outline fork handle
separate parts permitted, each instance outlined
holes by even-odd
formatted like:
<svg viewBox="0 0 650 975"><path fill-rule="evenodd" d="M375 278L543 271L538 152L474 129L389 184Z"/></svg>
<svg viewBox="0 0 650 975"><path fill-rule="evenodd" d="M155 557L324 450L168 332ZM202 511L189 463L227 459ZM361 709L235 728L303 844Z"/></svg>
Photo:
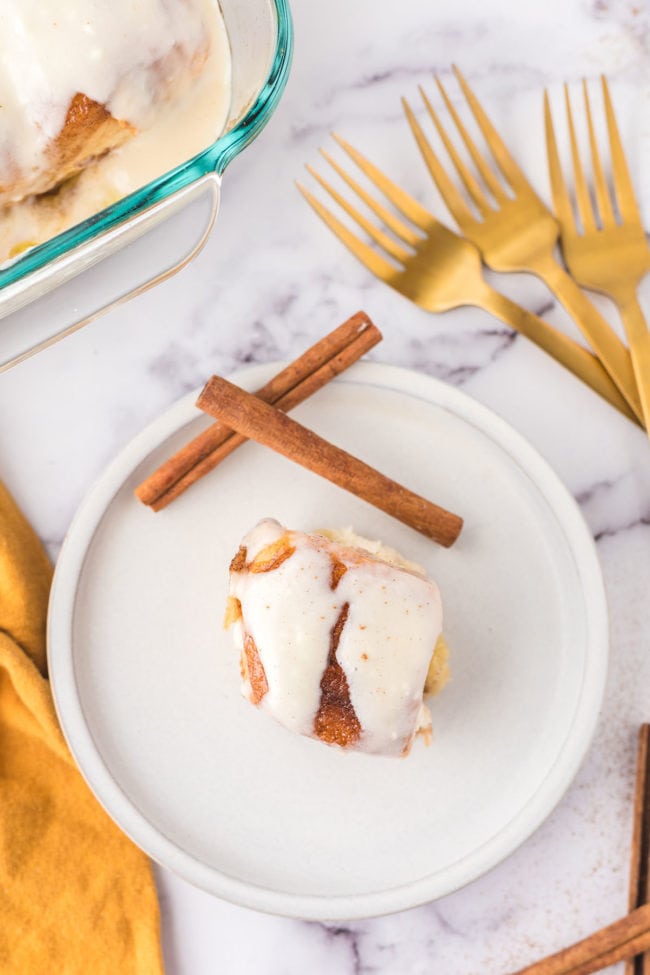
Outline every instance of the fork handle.
<svg viewBox="0 0 650 975"><path fill-rule="evenodd" d="M590 387L624 415L636 423L640 422L607 372L596 357L582 346L534 314L528 311L498 292L486 285L478 295L475 303L507 324L538 346Z"/></svg>
<svg viewBox="0 0 650 975"><path fill-rule="evenodd" d="M558 298L572 317L584 336L639 420L643 422L644 413L636 384L632 360L629 351L604 318L573 279L550 253L547 258L535 265L535 271Z"/></svg>
<svg viewBox="0 0 650 975"><path fill-rule="evenodd" d="M634 373L647 429L650 421L650 331L635 292L621 297L617 302L628 340Z"/></svg>

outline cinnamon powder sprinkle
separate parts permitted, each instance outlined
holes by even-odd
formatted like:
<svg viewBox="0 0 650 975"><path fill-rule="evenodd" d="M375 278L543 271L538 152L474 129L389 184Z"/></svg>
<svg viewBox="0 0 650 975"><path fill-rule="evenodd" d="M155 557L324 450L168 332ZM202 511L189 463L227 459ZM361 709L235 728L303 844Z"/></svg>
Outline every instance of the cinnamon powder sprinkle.
<svg viewBox="0 0 650 975"><path fill-rule="evenodd" d="M343 628L347 620L349 611L349 603L345 603L330 634L330 644L327 664L320 683L321 693L321 700L314 724L314 732L320 739L329 744L336 744L342 747L348 747L360 738L361 726L351 702L348 681L342 668L336 659L336 655Z"/></svg>
<svg viewBox="0 0 650 975"><path fill-rule="evenodd" d="M231 561L230 566L230 572L240 572L245 568L247 559L247 550L245 546L241 546Z"/></svg>
<svg viewBox="0 0 650 975"><path fill-rule="evenodd" d="M347 571L347 566L334 556L331 556L331 566L330 587L333 592L337 587L342 577Z"/></svg>
<svg viewBox="0 0 650 975"><path fill-rule="evenodd" d="M245 659L247 675L251 686L251 692L250 701L257 706L268 691L268 682L258 649L252 636L247 633L244 637L244 645L243 654Z"/></svg>
<svg viewBox="0 0 650 975"><path fill-rule="evenodd" d="M290 544L287 537L283 536L275 542L263 548L255 557L248 566L249 571L256 573L262 573L272 571L276 569L285 561L293 555L295 551L295 547Z"/></svg>

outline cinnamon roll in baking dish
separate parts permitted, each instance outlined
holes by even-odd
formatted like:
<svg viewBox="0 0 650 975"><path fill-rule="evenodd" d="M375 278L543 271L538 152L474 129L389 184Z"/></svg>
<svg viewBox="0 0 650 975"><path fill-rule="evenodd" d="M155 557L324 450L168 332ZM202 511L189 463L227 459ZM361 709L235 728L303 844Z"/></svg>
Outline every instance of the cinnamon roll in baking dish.
<svg viewBox="0 0 650 975"><path fill-rule="evenodd" d="M343 748L390 756L407 755L418 732L430 739L431 717L422 695L440 690L448 679L447 649L442 638L442 610L438 588L419 567L403 559L395 552L356 536L352 531L311 534L289 530L269 518L259 523L244 539L230 566L230 590L225 623L232 630L239 652L244 697L292 731Z"/></svg>
<svg viewBox="0 0 650 975"><path fill-rule="evenodd" d="M230 62L225 28L215 0L50 0L4 0L0 7L0 208L0 260L79 221L198 153L217 137L224 122L229 101ZM94 185L92 179L71 180L114 154L117 158L111 166L101 165ZM185 98L180 114L168 118Z"/></svg>

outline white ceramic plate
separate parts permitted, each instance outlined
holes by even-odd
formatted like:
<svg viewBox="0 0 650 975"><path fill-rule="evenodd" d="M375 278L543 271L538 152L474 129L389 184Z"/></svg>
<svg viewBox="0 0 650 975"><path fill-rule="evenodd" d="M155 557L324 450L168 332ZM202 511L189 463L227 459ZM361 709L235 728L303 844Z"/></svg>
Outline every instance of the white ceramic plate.
<svg viewBox="0 0 650 975"><path fill-rule="evenodd" d="M90 786L115 821L153 858L207 891L248 907L306 918L346 919L396 911L442 896L484 873L524 841L556 805L585 755L597 718L606 671L607 621L602 580L592 540L572 499L544 461L504 422L458 391L422 375L385 366L360 364L294 412L298 419L413 489L465 516L465 530L452 550L444 550L394 520L263 448L249 443L164 512L154 515L133 498L133 488L204 423L188 396L138 436L106 471L76 515L58 562L49 617L50 669L57 707L66 738ZM441 585L454 679L433 703L434 741L429 749L419 740L404 761L344 753L292 735L240 697L237 656L221 626L229 561L245 531L267 514L300 529L352 525L365 536L378 537L426 567ZM267 365L239 373L236 382L257 389L275 369Z"/></svg>

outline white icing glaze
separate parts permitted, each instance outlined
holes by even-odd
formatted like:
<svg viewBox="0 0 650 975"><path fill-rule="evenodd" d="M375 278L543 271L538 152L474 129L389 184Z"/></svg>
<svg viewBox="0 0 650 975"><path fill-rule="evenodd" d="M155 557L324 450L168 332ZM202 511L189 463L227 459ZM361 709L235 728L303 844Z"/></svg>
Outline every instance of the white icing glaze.
<svg viewBox="0 0 650 975"><path fill-rule="evenodd" d="M296 551L272 571L257 573L245 571L231 573L230 593L241 602L242 619L233 625L236 642L241 650L245 630L254 639L270 687L259 705L292 731L312 736L321 698L320 682L328 660L331 632L346 602L349 606L347 621L342 629L336 657L347 678L351 702L363 730L355 749L386 755L400 755L408 748L418 728L429 726L428 712L421 699L429 662L442 627L442 610L438 587L421 572L403 568L367 553L359 536L345 535L346 541L356 540L357 549L317 536L287 530L269 518L254 528L243 541L249 563L260 550L287 534ZM347 567L335 590L331 591L332 554ZM243 686L244 695L250 697L250 686Z"/></svg>
<svg viewBox="0 0 650 975"><path fill-rule="evenodd" d="M385 754L400 754L412 738L417 728L424 684L431 657L442 628L442 609L438 588L432 581L384 562L373 560L349 567L337 587L336 595L343 602L349 602L349 613L337 651L337 658L348 680L350 699L361 725L364 751Z"/></svg>
<svg viewBox="0 0 650 975"><path fill-rule="evenodd" d="M260 705L293 732L304 735L311 735L320 700L320 681L328 659L330 634L340 612L340 602L328 588L331 566L328 553L300 543L294 554L275 570L264 573L244 573L231 576L231 594L240 599L246 630L254 639L266 674L269 689ZM281 525L269 519L260 523L243 541L249 561L262 549L287 533ZM238 631L237 643L240 649L243 642L242 624L235 624Z"/></svg>
<svg viewBox="0 0 650 975"><path fill-rule="evenodd" d="M37 164L38 155L61 130L71 99L78 91L107 106L114 116L142 127L156 97L156 88L161 81L156 63L169 56L176 45L189 58L205 43L205 28L200 7L185 0L88 0L49 0L45 5L39 0L4 0L0 12L0 86L2 109L0 113L0 154L16 159L20 170Z"/></svg>
<svg viewBox="0 0 650 975"><path fill-rule="evenodd" d="M29 198L3 211L0 226L0 261L9 255L12 248L40 242L91 215L196 155L216 139L226 123L230 102L231 59L225 26L216 1L207 0L51 0L46 8L35 0L5 0L0 10L0 184L10 184L12 171L39 171L47 167L47 145L60 133L71 98L79 91L106 105L113 116L129 122L139 130L133 138L82 173L72 184L64 186L53 200Z"/></svg>

